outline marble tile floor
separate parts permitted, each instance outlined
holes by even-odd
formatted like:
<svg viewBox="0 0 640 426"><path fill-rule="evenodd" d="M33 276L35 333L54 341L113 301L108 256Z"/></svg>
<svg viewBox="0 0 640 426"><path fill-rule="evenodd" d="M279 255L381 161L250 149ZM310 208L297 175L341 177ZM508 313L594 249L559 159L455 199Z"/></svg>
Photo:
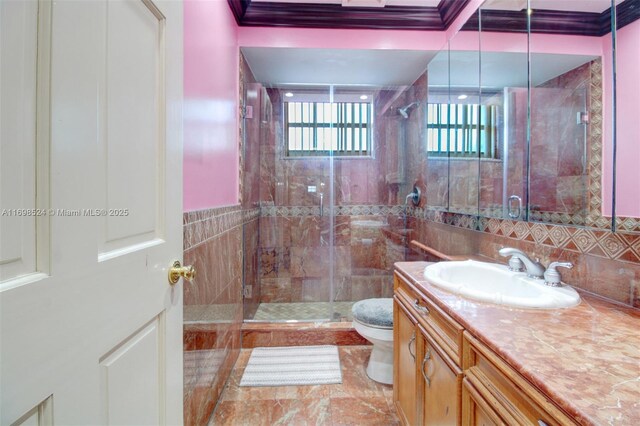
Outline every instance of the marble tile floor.
<svg viewBox="0 0 640 426"><path fill-rule="evenodd" d="M252 349L243 349L217 406L209 422L209 426L229 425L236 426L262 426L285 425L305 426L310 425L376 425L383 426L400 424L393 405L392 386L383 385L373 381L367 377L365 370L372 346L341 346L339 350L343 379L343 384L306 386L261 387L240 387L239 384Z"/></svg>
<svg viewBox="0 0 640 426"><path fill-rule="evenodd" d="M252 321L289 321L293 320L300 321L321 321L325 320L344 321L352 321L351 309L355 301L348 301L344 302L303 302L281 303L260 303Z"/></svg>

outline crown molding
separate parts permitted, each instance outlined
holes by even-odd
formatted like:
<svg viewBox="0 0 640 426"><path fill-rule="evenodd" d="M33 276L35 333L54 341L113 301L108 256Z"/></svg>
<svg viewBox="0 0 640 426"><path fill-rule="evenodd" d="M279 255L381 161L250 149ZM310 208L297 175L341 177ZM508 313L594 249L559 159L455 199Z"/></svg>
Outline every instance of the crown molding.
<svg viewBox="0 0 640 426"><path fill-rule="evenodd" d="M313 28L369 29L443 31L450 25L469 2L469 0L442 0L438 7L398 6L388 6L381 8L359 7L344 7L340 4L313 3L265 2L253 2L249 0L227 0L239 26L284 27Z"/></svg>

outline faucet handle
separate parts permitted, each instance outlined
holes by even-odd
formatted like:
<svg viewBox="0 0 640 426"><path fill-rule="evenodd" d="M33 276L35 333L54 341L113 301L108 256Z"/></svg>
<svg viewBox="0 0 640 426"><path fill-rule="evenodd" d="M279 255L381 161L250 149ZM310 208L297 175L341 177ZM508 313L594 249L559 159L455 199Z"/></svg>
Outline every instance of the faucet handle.
<svg viewBox="0 0 640 426"><path fill-rule="evenodd" d="M499 250L499 255L505 257L510 256L508 263L509 270L515 272L522 272L526 269L524 264L518 255L525 254L520 251L516 249L508 247L504 247Z"/></svg>
<svg viewBox="0 0 640 426"><path fill-rule="evenodd" d="M526 269L521 259L515 256L511 256L508 262L508 267L510 271L517 272L522 272Z"/></svg>
<svg viewBox="0 0 640 426"><path fill-rule="evenodd" d="M553 287L557 287L562 285L561 276L559 272L557 271L557 267L561 267L571 269L574 265L570 262L552 262L548 267L544 274L544 279L545 284Z"/></svg>

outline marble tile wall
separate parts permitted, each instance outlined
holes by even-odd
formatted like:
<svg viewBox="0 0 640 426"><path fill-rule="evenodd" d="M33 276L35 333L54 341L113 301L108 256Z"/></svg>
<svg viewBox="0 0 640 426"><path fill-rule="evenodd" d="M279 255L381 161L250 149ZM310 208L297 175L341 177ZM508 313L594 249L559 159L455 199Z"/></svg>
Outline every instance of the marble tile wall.
<svg viewBox="0 0 640 426"><path fill-rule="evenodd" d="M587 211L587 143L588 133L592 131L593 124L578 124L575 117L578 112L588 113L591 121L597 126L601 126L602 104L597 102L590 102L591 94L591 67L599 64L587 63L540 85L531 90L531 142L530 157L532 166L530 173L530 197L531 211L558 212L581 216L582 225ZM596 88L601 95L602 87Z"/></svg>
<svg viewBox="0 0 640 426"><path fill-rule="evenodd" d="M184 424L189 425L205 424L209 418L239 353L241 335L240 330L243 318L242 293L243 269L245 275L255 275L257 259L243 256L243 248L257 245L257 237L243 236L243 227L249 229L257 227L259 209L243 210L238 206L233 206L185 213L183 219L184 241L184 263L195 267L197 272L195 279L184 286Z"/></svg>
<svg viewBox="0 0 640 426"><path fill-rule="evenodd" d="M385 89L379 91L374 102L375 117L374 156L359 158L344 158L334 157L332 165L328 157L287 158L284 150L282 122L283 100L279 89L266 89L269 96L262 106L271 111L269 121L263 120L263 131L259 139L260 151L260 206L319 206L319 193L325 194L325 202L329 197L329 188L333 184L335 205L397 205L413 183L409 181L404 158L419 158L408 154L407 150L419 145L406 141L417 140L421 113L414 110L411 120L402 121L397 113L397 108L407 104L417 96L409 89ZM317 192L308 192L308 186L316 186ZM331 167L334 175L333 182L329 181Z"/></svg>
<svg viewBox="0 0 640 426"><path fill-rule="evenodd" d="M459 212L477 211L478 205L479 177L479 163L477 159L450 159L449 166L449 210Z"/></svg>
<svg viewBox="0 0 640 426"><path fill-rule="evenodd" d="M414 238L444 253L451 254L479 254L503 263L507 260L498 255L498 249L507 246L519 248L533 257L540 258L541 262L546 265L553 261L562 260L574 263L574 269L562 271L563 280L577 287L628 306L640 308L640 234L634 233L587 229L578 227L496 219L478 218L474 216L438 212L416 209L409 213L413 216L410 221Z"/></svg>
<svg viewBox="0 0 640 426"><path fill-rule="evenodd" d="M331 247L330 218L309 214L301 215L298 208L285 209L281 208L279 216L261 216L260 221L260 256L261 302L297 302L344 301L359 300L370 297L391 297L393 288L392 277L393 263L404 259L404 240L394 237L399 229L404 228L404 219L401 215L380 213L390 209L352 206L347 213L361 212L360 214L336 215L333 219L333 247ZM331 255L333 259L334 286L330 285L329 278ZM399 207L394 209L397 213L402 211Z"/></svg>

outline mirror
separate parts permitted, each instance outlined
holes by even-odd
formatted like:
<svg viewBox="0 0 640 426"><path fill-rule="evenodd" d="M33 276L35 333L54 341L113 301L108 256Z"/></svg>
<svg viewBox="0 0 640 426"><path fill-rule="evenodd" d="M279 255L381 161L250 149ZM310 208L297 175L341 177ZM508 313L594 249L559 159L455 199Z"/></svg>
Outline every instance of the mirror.
<svg viewBox="0 0 640 426"><path fill-rule="evenodd" d="M610 92L603 86L603 61L606 55L606 37L592 35L552 34L532 32L529 36L530 62L530 112L529 195L528 212L530 221L592 227L608 229L611 225L611 218L603 215L602 178L602 149L606 132L603 128L605 94ZM607 0L598 5L577 1L572 10L576 16L587 13L606 13L609 8ZM535 8L530 16L532 28L544 27L547 16L546 8L539 13ZM532 8L542 2L531 0ZM539 4L543 8L551 5Z"/></svg>
<svg viewBox="0 0 640 426"><path fill-rule="evenodd" d="M615 199L625 198L625 207L618 206L617 229L640 230L640 221L627 216L640 216L640 197L634 186L640 179L640 150L634 140L640 132L637 119L629 106L640 94L637 76L640 68L637 50L640 33L632 21L638 18L639 0L616 0L618 23L627 27L623 37L617 37L618 51L617 65L625 64L618 74L628 87L622 96L626 109L621 113L621 98L613 109L613 57L611 23L611 0L579 1L571 4L541 0L500 1L487 0L449 43L449 117L457 117L460 105L466 105L461 114L473 118L468 122L449 122L447 162L448 172L448 197L440 196L434 206L441 206L443 198L448 198L447 211L497 218L605 229L612 229L612 217L616 212ZM469 148L461 155L456 140L458 133L471 132ZM614 113L622 114L617 121L617 139L627 140L614 145ZM617 174L612 171L614 146L625 155L618 154ZM430 151L429 162L435 162L435 156ZM426 132L432 135L432 122ZM429 102L435 96L432 89Z"/></svg>
<svg viewBox="0 0 640 426"><path fill-rule="evenodd" d="M480 87L480 42L479 33L459 32L449 43L449 102L447 114L442 114L448 127L448 143L445 151L437 154L447 156L449 163L448 171L449 181L449 211L463 214L478 215L479 162L481 149L480 142L481 129L480 121L482 98Z"/></svg>
<svg viewBox="0 0 640 426"><path fill-rule="evenodd" d="M425 191L425 197L428 209L442 212L449 210L449 166L448 155L437 155L440 150L447 150L448 138L448 127L435 125L442 117L448 113L449 93L449 48L447 44L434 58L428 65L427 71L428 79L427 120L428 125L426 137L427 144L426 157L426 168Z"/></svg>
<svg viewBox="0 0 640 426"><path fill-rule="evenodd" d="M627 0L617 5L615 16L616 25L612 33L616 44L614 69L615 75L615 107L613 111L615 119L615 163L612 159L614 149L605 151L605 162L612 165L614 170L604 175L605 188L615 188L615 194L612 214L615 218L615 227L616 231L640 232L640 191L638 187L640 180L640 144L638 140L640 133L640 123L637 104L640 97L640 56L639 52L640 38L640 0ZM612 40L608 37L608 49L611 50ZM605 198L612 199L611 194L605 193ZM614 173L616 178L612 183Z"/></svg>
<svg viewBox="0 0 640 426"><path fill-rule="evenodd" d="M481 49L480 54L481 69L480 88L482 92L482 103L487 112L483 121L483 155L480 161L480 182L479 211L481 216L488 217L519 219L526 220L527 190L527 96L528 78L526 8L513 11L519 20L512 33L500 33L488 30L482 30L484 21L491 22L494 16L499 16L501 4L495 5L488 1L477 13Z"/></svg>

